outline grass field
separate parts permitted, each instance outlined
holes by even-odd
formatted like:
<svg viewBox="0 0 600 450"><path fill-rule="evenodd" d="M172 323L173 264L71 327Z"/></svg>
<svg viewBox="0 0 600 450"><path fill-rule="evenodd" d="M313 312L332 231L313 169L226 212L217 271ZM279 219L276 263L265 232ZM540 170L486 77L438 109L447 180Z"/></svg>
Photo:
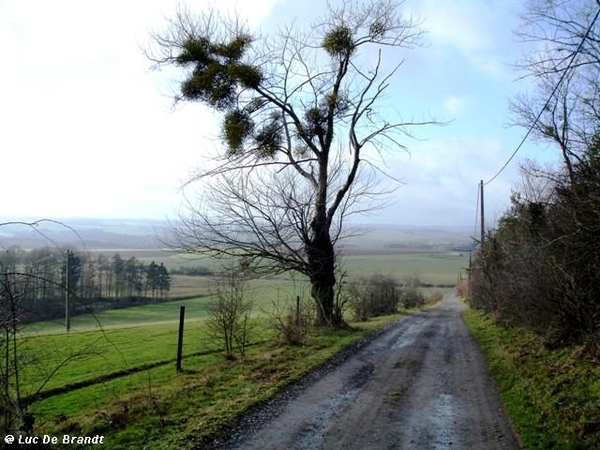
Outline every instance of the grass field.
<svg viewBox="0 0 600 450"><path fill-rule="evenodd" d="M37 403L34 407L36 416L40 423L39 432L54 435L65 433L84 435L100 434L106 437L104 448L111 449L151 448L156 449L189 449L202 448L204 443L237 416L252 406L271 397L281 388L320 364L345 346L363 337L367 332L390 322L394 315L355 325L355 331L342 331L311 335L302 346L283 346L268 342L251 348L243 361L227 361L219 354L190 357L184 361L184 373L176 374L172 365L166 365L69 392Z"/></svg>
<svg viewBox="0 0 600 450"><path fill-rule="evenodd" d="M454 285L457 281L458 274L461 269L464 275L469 262L468 254L464 254L440 252L441 253L403 253L376 255L350 255L344 258L344 267L351 277L376 273L393 275L400 280L408 276L418 276L421 282L431 284Z"/></svg>

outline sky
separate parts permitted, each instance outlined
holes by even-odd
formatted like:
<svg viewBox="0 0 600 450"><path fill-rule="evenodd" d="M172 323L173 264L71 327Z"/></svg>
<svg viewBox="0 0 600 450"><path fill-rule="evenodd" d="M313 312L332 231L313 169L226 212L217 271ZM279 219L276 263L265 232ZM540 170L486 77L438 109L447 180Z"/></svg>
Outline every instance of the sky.
<svg viewBox="0 0 600 450"><path fill-rule="evenodd" d="M174 104L172 97L177 88L175 71L154 69L142 50L149 47L151 33L164 27L166 17L172 16L179 2L168 0L114 0L92 1L68 0L0 0L0 47L4 66L0 73L0 151L2 156L0 220L42 218L102 218L175 219L183 210L182 184L206 162L207 149L218 149L218 116L199 104ZM519 0L405 0L401 10L420 18L425 33L423 46L402 52L403 63L386 96L397 114L417 120L431 117L448 124L421 128L403 142L408 151L391 151L385 154L386 170L403 184L388 200L387 207L359 220L372 223L429 226L475 226L478 182L492 178L516 148L527 130L511 126L510 101L517 93L531 90L531 80L523 80L513 65L528 51L515 35L523 3ZM235 12L266 35L285 23L307 26L323 8L322 0L275 0L237 1L218 1L219 7ZM486 225L491 227L509 205L511 190L519 185L519 163L526 158L544 162L557 160L557 150L529 140L514 160L485 190ZM186 7L200 13L211 4L204 0L189 1Z"/></svg>

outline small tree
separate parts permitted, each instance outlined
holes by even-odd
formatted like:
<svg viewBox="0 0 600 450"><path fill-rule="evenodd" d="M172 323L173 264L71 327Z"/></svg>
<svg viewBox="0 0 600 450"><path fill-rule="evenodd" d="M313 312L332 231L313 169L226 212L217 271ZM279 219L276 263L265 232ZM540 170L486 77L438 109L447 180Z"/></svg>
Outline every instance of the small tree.
<svg viewBox="0 0 600 450"><path fill-rule="evenodd" d="M162 262L158 267L158 284L161 296L161 298L165 298L168 294L171 288L171 277L168 270Z"/></svg>
<svg viewBox="0 0 600 450"><path fill-rule="evenodd" d="M236 349L243 358L248 343L251 330L250 319L252 303L246 296L245 290L246 284L246 273L238 267L230 266L223 271L220 277L218 277L211 292L212 299L208 306L208 315L207 324L211 334L217 340L223 343L226 359L234 359Z"/></svg>

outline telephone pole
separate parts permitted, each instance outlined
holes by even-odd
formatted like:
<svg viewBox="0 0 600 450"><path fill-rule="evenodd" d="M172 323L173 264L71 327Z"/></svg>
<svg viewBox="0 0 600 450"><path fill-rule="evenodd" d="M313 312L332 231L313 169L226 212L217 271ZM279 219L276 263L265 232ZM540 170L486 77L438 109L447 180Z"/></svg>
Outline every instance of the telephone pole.
<svg viewBox="0 0 600 450"><path fill-rule="evenodd" d="M481 225L481 229L480 234L481 232L480 241L481 245L483 245L484 240L485 236L484 213L484 184L482 179L480 182L480 198L481 202L480 205Z"/></svg>

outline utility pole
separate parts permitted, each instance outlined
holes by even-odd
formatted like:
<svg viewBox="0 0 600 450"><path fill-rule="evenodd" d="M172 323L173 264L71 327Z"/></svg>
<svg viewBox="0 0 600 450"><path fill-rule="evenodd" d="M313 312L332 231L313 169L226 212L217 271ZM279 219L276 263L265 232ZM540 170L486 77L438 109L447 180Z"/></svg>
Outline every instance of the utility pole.
<svg viewBox="0 0 600 450"><path fill-rule="evenodd" d="M482 246L484 241L485 236L484 213L484 184L482 179L480 182L480 197L481 201L480 206L481 206L480 210L481 220L481 233L480 242Z"/></svg>
<svg viewBox="0 0 600 450"><path fill-rule="evenodd" d="M65 293L65 322L66 332L69 333L70 331L70 320L69 307L70 295L69 274L70 270L69 266L70 258L70 254L71 254L70 250L67 250L66 255L66 263L65 280L66 284Z"/></svg>
<svg viewBox="0 0 600 450"><path fill-rule="evenodd" d="M468 276L468 280L472 279L471 278L472 266L472 253L470 250L469 255L469 261Z"/></svg>

